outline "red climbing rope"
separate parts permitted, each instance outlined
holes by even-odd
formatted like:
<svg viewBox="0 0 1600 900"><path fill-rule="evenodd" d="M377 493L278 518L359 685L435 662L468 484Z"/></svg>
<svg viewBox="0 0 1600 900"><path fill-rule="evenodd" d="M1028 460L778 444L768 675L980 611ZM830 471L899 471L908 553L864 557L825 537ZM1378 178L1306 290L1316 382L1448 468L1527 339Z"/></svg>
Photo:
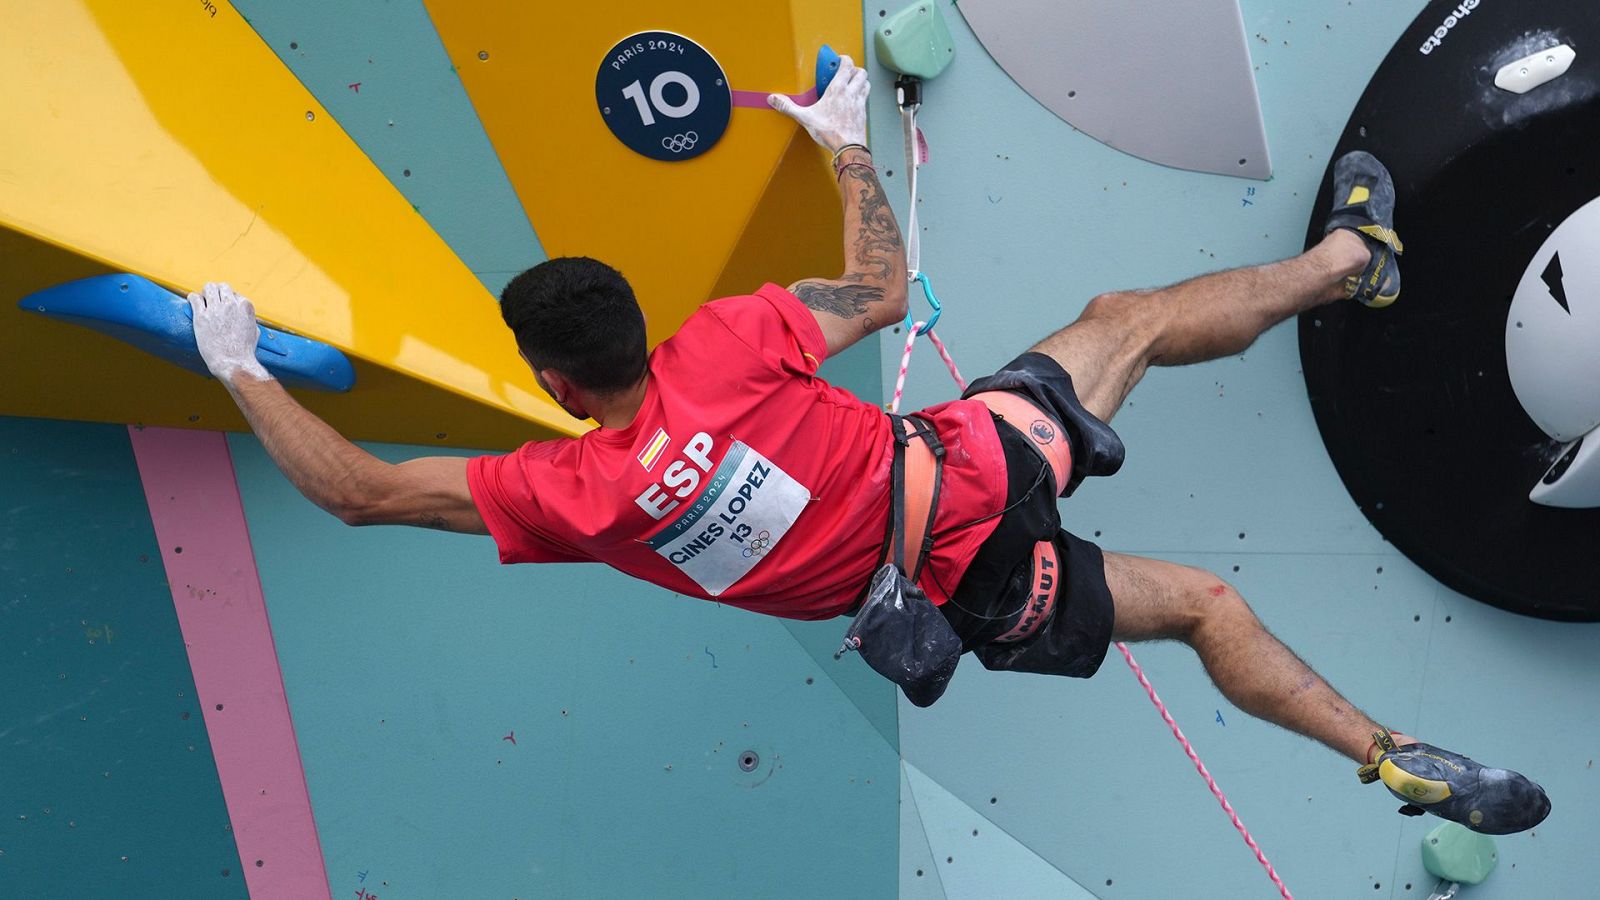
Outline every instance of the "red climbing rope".
<svg viewBox="0 0 1600 900"><path fill-rule="evenodd" d="M1231 821L1266 872L1284 900L1293 900L1291 893L1244 824L1153 687L1127 646L1119 641L1116 646L1179 743ZM917 322L909 329L890 408L890 412L898 412L916 337L927 327L925 322ZM965 392L967 385L943 341L930 329L926 333L935 346L960 390Z"/></svg>

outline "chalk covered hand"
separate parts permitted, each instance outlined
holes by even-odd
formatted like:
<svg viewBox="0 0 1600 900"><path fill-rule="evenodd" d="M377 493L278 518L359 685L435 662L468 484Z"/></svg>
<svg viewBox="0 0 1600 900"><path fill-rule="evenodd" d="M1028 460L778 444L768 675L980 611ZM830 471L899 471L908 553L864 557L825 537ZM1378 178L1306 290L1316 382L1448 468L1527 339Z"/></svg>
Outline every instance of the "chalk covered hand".
<svg viewBox="0 0 1600 900"><path fill-rule="evenodd" d="M254 355L260 332L253 306L249 300L236 294L227 283L207 283L201 293L190 293L188 297L193 313L194 332L201 355L211 373L225 384L231 384L234 376L242 372L262 381L271 377Z"/></svg>
<svg viewBox="0 0 1600 900"><path fill-rule="evenodd" d="M850 56L841 56L838 70L824 95L810 107L801 107L782 94L769 94L768 105L794 119L805 128L812 138L829 151L835 153L848 144L866 145L867 102L870 86L866 71L856 67Z"/></svg>

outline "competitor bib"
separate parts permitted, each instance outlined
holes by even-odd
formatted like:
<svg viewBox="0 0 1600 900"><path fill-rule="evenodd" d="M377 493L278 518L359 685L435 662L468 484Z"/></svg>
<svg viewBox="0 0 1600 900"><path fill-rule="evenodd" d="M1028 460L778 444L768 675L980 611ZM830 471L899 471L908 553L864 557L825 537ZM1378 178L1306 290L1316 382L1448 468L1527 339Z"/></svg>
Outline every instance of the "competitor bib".
<svg viewBox="0 0 1600 900"><path fill-rule="evenodd" d="M735 440L703 490L685 512L644 542L712 596L718 596L754 568L777 545L813 497L809 491L755 449Z"/></svg>

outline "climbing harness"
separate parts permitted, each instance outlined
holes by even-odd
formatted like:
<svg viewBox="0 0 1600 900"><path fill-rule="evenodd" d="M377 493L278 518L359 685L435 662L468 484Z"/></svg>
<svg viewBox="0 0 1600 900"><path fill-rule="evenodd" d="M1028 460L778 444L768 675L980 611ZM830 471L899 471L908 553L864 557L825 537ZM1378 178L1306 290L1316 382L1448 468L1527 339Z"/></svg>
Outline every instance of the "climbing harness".
<svg viewBox="0 0 1600 900"><path fill-rule="evenodd" d="M901 687L909 701L922 708L933 704L944 692L963 652L962 641L949 622L915 583L932 547L934 520L946 451L930 422L918 416L890 416L894 442L891 470L891 511L878 566L836 658L848 651L858 651L871 668Z"/></svg>
<svg viewBox="0 0 1600 900"><path fill-rule="evenodd" d="M932 548L934 540L934 519L941 487L946 450L929 422L917 416L903 417L895 415L892 422L895 436L895 470L896 509L891 521L891 539L895 562L913 583L917 580Z"/></svg>

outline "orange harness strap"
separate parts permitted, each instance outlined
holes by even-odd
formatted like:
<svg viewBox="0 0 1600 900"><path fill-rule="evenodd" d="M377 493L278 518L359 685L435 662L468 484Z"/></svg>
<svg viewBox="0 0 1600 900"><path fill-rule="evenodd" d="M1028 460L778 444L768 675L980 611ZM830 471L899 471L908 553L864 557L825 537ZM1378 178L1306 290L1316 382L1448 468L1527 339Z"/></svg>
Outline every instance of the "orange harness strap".
<svg viewBox="0 0 1600 900"><path fill-rule="evenodd" d="M910 435L904 447L905 520L903 537L907 577L915 580L923 562L922 553L926 529L931 525L938 461L928 443ZM905 434L910 424L904 420L896 419L896 425ZM895 535L892 539L901 539L902 535Z"/></svg>
<svg viewBox="0 0 1600 900"><path fill-rule="evenodd" d="M1066 436L1054 417L1021 395L1010 391L989 391L973 395L970 399L981 401L994 412L1028 437L1050 466L1054 480L1053 494L1058 495L1066 486L1072 463L1070 446Z"/></svg>
<svg viewBox="0 0 1600 900"><path fill-rule="evenodd" d="M904 445L904 477L905 491L904 534L893 534L891 540L904 540L907 575L913 577L920 571L926 529L933 520L932 516L938 461L927 443L909 435ZM1052 493L1058 493L1071 470L1071 455L1068 441L1054 418L1020 395L1007 391L979 393L971 398L983 402L994 412L1028 436L1050 467L1053 479ZM1044 540L1033 547L1032 584L1028 605L1012 628L995 640L1000 643L1019 641L1032 635L1048 618L1055 605L1060 579L1060 560L1053 540ZM896 426L906 436L909 424L896 418Z"/></svg>

